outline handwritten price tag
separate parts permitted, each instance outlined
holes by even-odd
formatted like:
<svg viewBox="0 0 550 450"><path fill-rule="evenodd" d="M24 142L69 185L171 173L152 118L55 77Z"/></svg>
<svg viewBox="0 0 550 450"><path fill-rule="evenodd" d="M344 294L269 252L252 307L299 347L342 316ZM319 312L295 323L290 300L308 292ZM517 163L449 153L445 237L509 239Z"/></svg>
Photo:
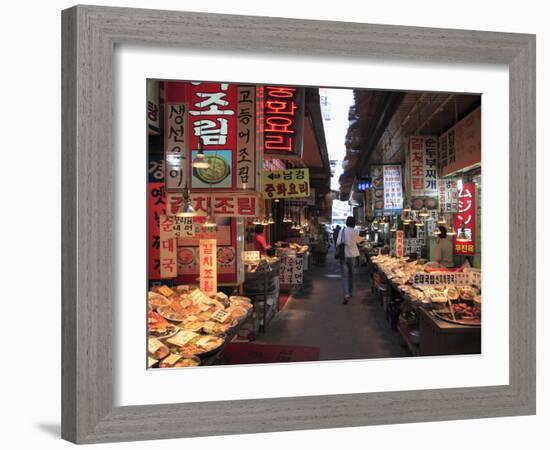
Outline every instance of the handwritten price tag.
<svg viewBox="0 0 550 450"><path fill-rule="evenodd" d="M163 346L162 342L155 338L149 338L148 341L148 350L150 353L154 353L158 350Z"/></svg>
<svg viewBox="0 0 550 450"><path fill-rule="evenodd" d="M169 297L174 294L173 290L168 287L163 285L158 290L158 292L166 297Z"/></svg>
<svg viewBox="0 0 550 450"><path fill-rule="evenodd" d="M210 337L206 336L198 340L196 343L197 346L205 348L208 347L210 341Z"/></svg>
<svg viewBox="0 0 550 450"><path fill-rule="evenodd" d="M178 361L180 360L182 356L178 354L172 354L168 356L161 362L168 364L169 365L173 365Z"/></svg>
<svg viewBox="0 0 550 450"><path fill-rule="evenodd" d="M167 342L177 346L183 346L185 345L195 338L199 336L197 333L188 331L180 331L173 337L167 340Z"/></svg>
<svg viewBox="0 0 550 450"><path fill-rule="evenodd" d="M213 313L211 318L216 321L222 323L224 323L231 315L230 313L224 310L220 309L218 309Z"/></svg>

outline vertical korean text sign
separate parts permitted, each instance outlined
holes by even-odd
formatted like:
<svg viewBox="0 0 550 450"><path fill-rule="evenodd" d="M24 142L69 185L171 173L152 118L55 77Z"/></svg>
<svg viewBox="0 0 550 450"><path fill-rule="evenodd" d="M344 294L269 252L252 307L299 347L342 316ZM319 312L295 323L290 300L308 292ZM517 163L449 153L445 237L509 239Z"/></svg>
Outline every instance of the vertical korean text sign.
<svg viewBox="0 0 550 450"><path fill-rule="evenodd" d="M215 295L217 292L217 260L216 239L200 239L199 244L199 257L200 289L207 295Z"/></svg>

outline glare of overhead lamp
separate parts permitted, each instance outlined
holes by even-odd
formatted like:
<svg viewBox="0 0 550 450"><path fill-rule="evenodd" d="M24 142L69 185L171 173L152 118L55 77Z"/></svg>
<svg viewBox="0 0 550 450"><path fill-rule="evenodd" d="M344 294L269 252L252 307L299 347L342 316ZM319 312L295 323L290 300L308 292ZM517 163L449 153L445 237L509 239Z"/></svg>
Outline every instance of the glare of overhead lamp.
<svg viewBox="0 0 550 450"><path fill-rule="evenodd" d="M438 225L446 225L446 222L445 218L441 215L440 215L437 222Z"/></svg>
<svg viewBox="0 0 550 450"><path fill-rule="evenodd" d="M268 224L270 225L275 223L275 222L271 213L270 213L268 218L267 223Z"/></svg>
<svg viewBox="0 0 550 450"><path fill-rule="evenodd" d="M403 212L410 212L411 210L410 203L408 202L406 202L403 209Z"/></svg>
<svg viewBox="0 0 550 450"><path fill-rule="evenodd" d="M415 226L419 227L423 227L424 225L425 224L421 221L418 222L417 223L416 221Z"/></svg>
<svg viewBox="0 0 550 450"><path fill-rule="evenodd" d="M418 216L421 217L429 217L430 215L428 211L424 206L419 213Z"/></svg>
<svg viewBox="0 0 550 450"><path fill-rule="evenodd" d="M207 208L207 214L206 219L204 225L205 227L210 228L216 227L217 225L216 221L212 213L211 207L209 205Z"/></svg>
<svg viewBox="0 0 550 450"><path fill-rule="evenodd" d="M192 162L192 164L193 168L202 169L206 169L210 168L210 164L207 160L205 155L204 154L202 138L199 138L199 141L197 149L197 153L195 157Z"/></svg>
<svg viewBox="0 0 550 450"><path fill-rule="evenodd" d="M451 223L450 228L447 232L447 235L452 236L456 235L456 231L455 231L453 223L452 225Z"/></svg>
<svg viewBox="0 0 550 450"><path fill-rule="evenodd" d="M258 218L260 217L255 217L252 222L255 225L261 225L262 223L262 221Z"/></svg>
<svg viewBox="0 0 550 450"><path fill-rule="evenodd" d="M193 208L189 199L189 191L186 183L184 187L182 194L182 198L183 200L179 210L176 214L176 216L181 217L193 217L197 215L197 214Z"/></svg>

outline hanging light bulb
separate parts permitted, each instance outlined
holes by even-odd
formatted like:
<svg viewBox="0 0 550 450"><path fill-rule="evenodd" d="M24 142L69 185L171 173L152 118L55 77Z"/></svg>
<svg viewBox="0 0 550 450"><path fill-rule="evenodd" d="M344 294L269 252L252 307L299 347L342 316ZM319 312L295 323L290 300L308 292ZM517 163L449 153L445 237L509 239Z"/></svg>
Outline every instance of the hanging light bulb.
<svg viewBox="0 0 550 450"><path fill-rule="evenodd" d="M410 203L411 202L407 201L404 206L403 211L404 212L408 213L411 212L411 208Z"/></svg>
<svg viewBox="0 0 550 450"><path fill-rule="evenodd" d="M255 217L252 222L255 225L261 225L262 223L262 221L258 218L260 217Z"/></svg>
<svg viewBox="0 0 550 450"><path fill-rule="evenodd" d="M453 223L452 225L451 223L450 228L447 232L447 235L452 236L456 235L456 231L455 231Z"/></svg>
<svg viewBox="0 0 550 450"><path fill-rule="evenodd" d="M440 214L437 222L438 225L446 225L446 221L442 214Z"/></svg>
<svg viewBox="0 0 550 450"><path fill-rule="evenodd" d="M212 212L212 209L210 204L210 200L209 200L207 208L207 214L206 219L204 225L205 227L210 228L216 227L217 225L215 218Z"/></svg>
<svg viewBox="0 0 550 450"><path fill-rule="evenodd" d="M424 206L419 213L418 216L421 217L429 217L430 215L428 211Z"/></svg>
<svg viewBox="0 0 550 450"><path fill-rule="evenodd" d="M210 163L208 162L204 153L203 144L202 138L200 136L197 149L197 153L194 159L193 158L192 164L193 168L202 169L206 169L210 168Z"/></svg>
<svg viewBox="0 0 550 450"><path fill-rule="evenodd" d="M179 209L175 216L182 217L193 217L197 215L191 204L189 197L189 191L186 183L182 193L182 203Z"/></svg>
<svg viewBox="0 0 550 450"><path fill-rule="evenodd" d="M276 223L275 222L271 213L270 212L267 222L269 225Z"/></svg>

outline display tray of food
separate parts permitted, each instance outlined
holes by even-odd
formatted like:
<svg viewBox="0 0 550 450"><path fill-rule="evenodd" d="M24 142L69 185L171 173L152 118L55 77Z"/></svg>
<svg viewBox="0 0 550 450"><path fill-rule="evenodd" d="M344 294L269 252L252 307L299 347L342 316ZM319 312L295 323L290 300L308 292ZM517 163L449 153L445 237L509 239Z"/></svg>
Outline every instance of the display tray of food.
<svg viewBox="0 0 550 450"><path fill-rule="evenodd" d="M229 341L249 315L252 309L251 299L243 296L228 296L221 292L209 296L196 287L181 285L176 287L156 286L148 292L148 367L157 368L192 367L204 363L205 359L211 360L224 346Z"/></svg>

